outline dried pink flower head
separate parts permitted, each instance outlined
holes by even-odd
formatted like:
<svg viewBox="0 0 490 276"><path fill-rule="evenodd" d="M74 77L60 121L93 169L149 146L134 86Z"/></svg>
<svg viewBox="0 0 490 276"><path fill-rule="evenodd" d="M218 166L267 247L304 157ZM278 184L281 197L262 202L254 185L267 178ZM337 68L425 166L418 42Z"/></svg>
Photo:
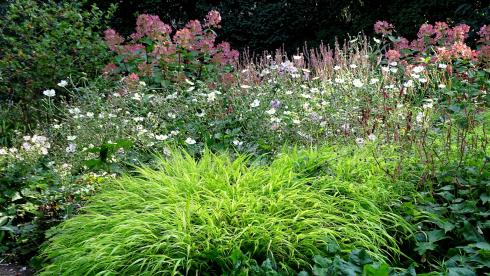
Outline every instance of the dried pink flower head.
<svg viewBox="0 0 490 276"><path fill-rule="evenodd" d="M436 22L434 26L435 38L436 41L442 40L446 40L448 36L449 37L452 36L452 30L448 25L446 22Z"/></svg>
<svg viewBox="0 0 490 276"><path fill-rule="evenodd" d="M139 81L139 78L137 74L133 73L131 73L128 77L129 80L133 82Z"/></svg>
<svg viewBox="0 0 490 276"><path fill-rule="evenodd" d="M392 34L393 29L394 31L394 26L386 21L377 21L374 25L374 30L376 34L384 34L382 35Z"/></svg>
<svg viewBox="0 0 490 276"><path fill-rule="evenodd" d="M216 46L216 52L213 56L213 62L218 63L222 65L235 65L238 60L239 56L239 52L235 50L231 50L230 45L228 42L222 42Z"/></svg>
<svg viewBox="0 0 490 276"><path fill-rule="evenodd" d="M490 45L484 45L482 46L481 46L478 52L478 56L477 57L479 61L480 62L485 65L488 66L490 66Z"/></svg>
<svg viewBox="0 0 490 276"><path fill-rule="evenodd" d="M452 52L451 50L446 48L447 47L437 47L436 50L436 56L438 61L450 62L452 57Z"/></svg>
<svg viewBox="0 0 490 276"><path fill-rule="evenodd" d="M170 62L174 61L174 57L173 56L176 52L176 45L170 42L163 42L165 43L157 44L155 45L153 50L151 54L158 59L161 59L166 62Z"/></svg>

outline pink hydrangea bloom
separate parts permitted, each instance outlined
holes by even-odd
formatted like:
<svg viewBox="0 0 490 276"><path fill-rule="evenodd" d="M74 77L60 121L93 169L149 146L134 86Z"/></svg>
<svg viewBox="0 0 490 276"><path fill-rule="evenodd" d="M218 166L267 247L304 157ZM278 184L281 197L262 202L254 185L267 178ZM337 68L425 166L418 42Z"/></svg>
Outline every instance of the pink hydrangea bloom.
<svg viewBox="0 0 490 276"><path fill-rule="evenodd" d="M117 66L113 63L109 63L111 64L107 64L104 68L103 71L103 75L108 75L114 72L117 68Z"/></svg>
<svg viewBox="0 0 490 276"><path fill-rule="evenodd" d="M215 10L210 10L212 11L209 11L206 17L204 26L207 27L214 28L212 27L218 28L220 27L221 17L220 13L219 12Z"/></svg>
<svg viewBox="0 0 490 276"><path fill-rule="evenodd" d="M478 52L478 56L477 57L480 62L487 65L490 65L490 45L484 45L482 46L481 46Z"/></svg>
<svg viewBox="0 0 490 276"><path fill-rule="evenodd" d="M200 52L204 53L209 52L213 52L215 48L214 47L216 36L213 32L209 32L198 42L197 47L200 51Z"/></svg>
<svg viewBox="0 0 490 276"><path fill-rule="evenodd" d="M172 30L170 26L162 22L158 16L154 15L143 14L138 16L136 24L136 32L131 35L131 36L135 41L145 36L149 37L156 40L162 39L172 32Z"/></svg>
<svg viewBox="0 0 490 276"><path fill-rule="evenodd" d="M433 25L429 24L422 24L420 28L419 27L418 35L417 33L418 38L430 38L435 34L435 30Z"/></svg>
<svg viewBox="0 0 490 276"><path fill-rule="evenodd" d="M170 42L166 42L164 43L155 45L153 50L151 54L158 59L161 59L166 62L171 62L175 59L174 55L176 52L176 45Z"/></svg>
<svg viewBox="0 0 490 276"><path fill-rule="evenodd" d="M391 49L392 50L388 50L385 55L388 60L391 61L398 61L400 59L401 55L399 51Z"/></svg>
<svg viewBox="0 0 490 276"><path fill-rule="evenodd" d="M403 49L407 49L410 48L409 42L408 39L401 37L398 41L394 43L394 48L399 51Z"/></svg>
<svg viewBox="0 0 490 276"><path fill-rule="evenodd" d="M453 31L448 25L446 22L436 22L434 26L435 36L435 40L441 42L441 44L446 44L448 39L448 38L453 37Z"/></svg>
<svg viewBox="0 0 490 276"><path fill-rule="evenodd" d="M195 38L194 34L188 28L184 28L177 31L174 36L173 39L176 44L186 49L191 50L194 48L193 45Z"/></svg>
<svg viewBox="0 0 490 276"><path fill-rule="evenodd" d="M446 48L447 47L439 47L437 48L436 49L436 54L437 60L447 62L451 61L452 56L452 52L451 50Z"/></svg>
<svg viewBox="0 0 490 276"><path fill-rule="evenodd" d="M202 34L202 28L201 23L197 20L192 20L188 22L185 27L189 29L194 35L198 35Z"/></svg>
<svg viewBox="0 0 490 276"><path fill-rule="evenodd" d="M451 49L452 53L454 58L458 58L470 60L471 59L475 57L473 50L468 46L461 41L458 41L454 43Z"/></svg>
<svg viewBox="0 0 490 276"><path fill-rule="evenodd" d="M469 30L470 32L470 28L468 25L464 24L462 24L455 26L453 29L453 41L457 41L464 42L464 41L468 36Z"/></svg>
<svg viewBox="0 0 490 276"><path fill-rule="evenodd" d="M394 26L386 21L377 21L374 25L374 30L376 34L382 34L384 35L391 34L394 29Z"/></svg>
<svg viewBox="0 0 490 276"><path fill-rule="evenodd" d="M225 65L229 64L234 65L238 60L239 56L239 52L235 50L231 50L230 45L228 42L222 42L216 46L216 53L213 57L213 61L216 63L221 63L219 64Z"/></svg>
<svg viewBox="0 0 490 276"><path fill-rule="evenodd" d="M490 25L485 25L481 27L478 33L478 34L480 37L479 42L486 43L490 42Z"/></svg>
<svg viewBox="0 0 490 276"><path fill-rule="evenodd" d="M124 38L117 33L114 29L106 29L108 30L104 31L104 37L105 41L109 48L110 49L114 51L117 49L117 46L124 42Z"/></svg>

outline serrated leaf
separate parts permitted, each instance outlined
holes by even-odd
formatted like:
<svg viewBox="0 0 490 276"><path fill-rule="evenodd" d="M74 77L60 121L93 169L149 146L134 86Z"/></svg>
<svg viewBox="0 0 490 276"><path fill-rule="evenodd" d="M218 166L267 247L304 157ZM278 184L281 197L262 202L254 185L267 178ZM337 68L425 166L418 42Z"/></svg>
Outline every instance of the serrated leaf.
<svg viewBox="0 0 490 276"><path fill-rule="evenodd" d="M366 251L362 249L357 249L352 251L349 257L349 261L359 266L362 266L366 264L370 264L373 262L372 260Z"/></svg>
<svg viewBox="0 0 490 276"><path fill-rule="evenodd" d="M332 262L327 258L323 257L319 255L315 255L313 259L316 265L317 265L323 268L327 268Z"/></svg>
<svg viewBox="0 0 490 276"><path fill-rule="evenodd" d="M436 249L436 245L434 243L430 242L419 242L415 248L415 249L419 254L420 255L424 255L427 251L431 251Z"/></svg>
<svg viewBox="0 0 490 276"><path fill-rule="evenodd" d="M429 232L428 233L428 241L431 242L436 242L446 238L446 235L444 231L442 230L434 230Z"/></svg>
<svg viewBox="0 0 490 276"><path fill-rule="evenodd" d="M365 276L388 276L389 274L390 269L388 265L383 263L384 264L369 264L364 266L363 273L362 275Z"/></svg>

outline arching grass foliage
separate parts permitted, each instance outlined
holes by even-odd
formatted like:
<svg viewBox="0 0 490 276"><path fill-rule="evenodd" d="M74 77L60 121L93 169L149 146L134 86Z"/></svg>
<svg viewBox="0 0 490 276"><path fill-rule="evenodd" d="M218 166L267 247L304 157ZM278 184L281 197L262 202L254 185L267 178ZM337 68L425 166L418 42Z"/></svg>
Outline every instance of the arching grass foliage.
<svg viewBox="0 0 490 276"><path fill-rule="evenodd" d="M68 220L52 231L52 236L42 253L45 263L40 275L159 275L182 274L220 274L233 269L232 253L239 250L248 258L260 261L272 255L282 270L304 268L315 254L328 254L328 247L334 243L346 252L356 248L364 248L375 258L380 260L400 253L394 235L400 231L409 234L412 227L401 217L389 210L402 185L393 185L368 155L367 150L335 152L332 148L319 151L290 152L281 155L269 166L252 163L245 155L231 159L227 154L218 155L206 152L198 162L181 151L160 161L158 169L140 168L138 177L127 176L113 182L100 193L93 197L81 215Z"/></svg>

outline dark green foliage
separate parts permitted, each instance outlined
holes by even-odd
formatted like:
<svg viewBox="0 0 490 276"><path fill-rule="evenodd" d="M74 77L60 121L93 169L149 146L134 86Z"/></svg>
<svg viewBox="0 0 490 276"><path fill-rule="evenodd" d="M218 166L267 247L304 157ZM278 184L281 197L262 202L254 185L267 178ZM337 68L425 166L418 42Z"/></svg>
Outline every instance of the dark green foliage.
<svg viewBox="0 0 490 276"><path fill-rule="evenodd" d="M325 257L318 255L314 256L309 266L296 274L299 276L306 276L310 275L323 276L330 276L345 275L354 276L358 275L369 276L413 276L417 275L414 267L412 265L407 269L396 269L383 262L375 262L365 250L357 249L352 251L347 258L338 251L331 252L334 257ZM234 252L233 258L235 263L234 269L224 275L295 275L290 272L285 271L278 267L273 256L268 257L260 266L255 260L244 263L240 257L240 252Z"/></svg>
<svg viewBox="0 0 490 276"><path fill-rule="evenodd" d="M77 80L82 77L94 76L105 63L108 52L99 34L105 27L106 21L111 15L111 11L105 14L94 6L84 11L78 1L66 1L56 2L52 1L18 0L9 4L5 14L0 21L0 88L2 92L0 96L1 104L7 100L15 102L22 101L32 101L42 95L42 90L54 88L60 80L70 78Z"/></svg>
<svg viewBox="0 0 490 276"><path fill-rule="evenodd" d="M432 215L432 219L422 224L420 232L416 235L417 243L415 250L433 266L440 260L445 259L444 267L449 273L463 270L471 272L469 275L490 270L490 244L488 238L490 234L490 214L489 210L490 202L490 156L476 155L472 159L460 164L451 164L437 172L436 185L431 193L425 193L425 203L420 204L420 208Z"/></svg>

